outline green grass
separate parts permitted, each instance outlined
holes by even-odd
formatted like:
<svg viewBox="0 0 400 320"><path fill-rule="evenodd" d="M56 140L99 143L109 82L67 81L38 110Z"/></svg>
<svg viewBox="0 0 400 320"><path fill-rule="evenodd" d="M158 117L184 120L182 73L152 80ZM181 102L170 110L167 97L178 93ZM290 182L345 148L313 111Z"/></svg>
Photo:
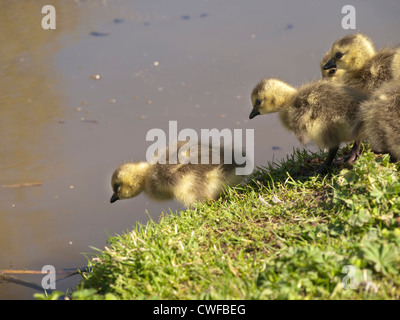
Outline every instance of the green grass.
<svg viewBox="0 0 400 320"><path fill-rule="evenodd" d="M353 168L336 167L330 175L316 176L314 172L325 155L296 150L284 161L258 168L245 186L238 188L230 189L222 199L198 205L192 209L175 214L163 215L158 222L151 221L145 225L136 224L133 229L119 236L110 237L106 248L89 262L90 271L83 275L83 280L71 295L71 299L400 299L400 236L399 223L400 199L399 164L390 164L388 156L376 156L366 149ZM345 289L343 279L347 279L346 265L351 265L355 273L348 274L357 288ZM54 293L47 298L56 298L58 293Z"/></svg>

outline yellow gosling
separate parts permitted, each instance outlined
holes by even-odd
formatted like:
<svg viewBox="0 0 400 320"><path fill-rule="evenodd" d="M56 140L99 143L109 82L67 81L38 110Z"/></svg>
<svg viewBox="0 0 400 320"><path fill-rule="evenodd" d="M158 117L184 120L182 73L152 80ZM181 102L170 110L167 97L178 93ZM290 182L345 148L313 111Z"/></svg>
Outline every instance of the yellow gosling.
<svg viewBox="0 0 400 320"><path fill-rule="evenodd" d="M323 67L324 70L335 68L340 69L345 71L341 78L344 84L351 86L360 90L367 94L371 94L373 90L377 89L385 82L393 79L392 64L396 50L392 48L384 48L376 53L372 40L364 35L357 33L355 34L347 35L340 39L333 44L330 55L330 59Z"/></svg>
<svg viewBox="0 0 400 320"><path fill-rule="evenodd" d="M324 69L324 67L328 62L330 59L331 52L327 51L320 62L320 66L322 77L323 78L328 79L332 81L341 81L345 71L344 69L337 69L337 67L333 67L329 69ZM360 155L360 151L361 141L357 140L356 140L353 145L352 149L349 154L344 157L345 161L349 163L354 162Z"/></svg>
<svg viewBox="0 0 400 320"><path fill-rule="evenodd" d="M318 172L324 172L334 159L339 147L340 143L354 140L353 129L360 102L367 98L363 93L336 82L323 79L318 81L306 84L297 89L280 80L271 78L263 80L256 85L252 92L251 97L253 108L249 116L250 120L258 115L279 112L279 116L282 124L288 129L293 131L302 144L306 144L309 139L321 148L329 148L329 153L327 158Z"/></svg>
<svg viewBox="0 0 400 320"><path fill-rule="evenodd" d="M180 163L178 159L176 164L170 164L168 156L165 164L161 164L152 160L150 163L146 162L126 163L117 168L112 175L111 184L113 190L113 194L110 201L112 203L118 200L132 198L143 192L151 198L155 200L163 200L176 199L185 206L189 207L198 201L204 201L207 199L216 199L220 197L226 187L237 185L243 180L244 176L235 174L235 169L243 166L235 163L231 164L224 163L224 148L219 149L219 164L201 164L201 154L208 151L211 163L213 147L205 147L198 144L197 163ZM185 141L177 144L178 152L181 147L190 142ZM163 152L169 154L168 146ZM190 158L190 148L186 152Z"/></svg>

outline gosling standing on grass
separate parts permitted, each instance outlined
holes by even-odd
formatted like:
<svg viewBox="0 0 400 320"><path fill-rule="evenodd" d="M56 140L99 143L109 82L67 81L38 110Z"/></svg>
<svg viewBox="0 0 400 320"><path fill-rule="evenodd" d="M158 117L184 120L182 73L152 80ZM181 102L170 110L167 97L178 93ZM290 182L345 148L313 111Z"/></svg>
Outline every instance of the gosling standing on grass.
<svg viewBox="0 0 400 320"><path fill-rule="evenodd" d="M236 175L236 168L245 166L243 165L238 165L234 160L233 152L222 148L215 148L198 144L193 145L186 141L182 142L178 142L176 148L177 152L171 157L168 147L155 156L150 162L125 163L116 169L112 176L111 182L113 193L110 202L112 203L118 200L132 198L144 191L149 197L158 200L167 200L175 198L185 206L189 207L198 201L203 201L207 199L216 199L223 193L225 188L239 184L243 179L244 175ZM232 152L232 164L224 163L224 151L228 152ZM208 153L210 164L201 164L201 158L204 153ZM191 161L186 164L184 160L179 161L178 153L184 154ZM157 162L163 154L167 163L163 164ZM212 164L213 152L218 158L217 164ZM170 159L176 159L176 164L172 164ZM197 164L193 163L193 159L196 159Z"/></svg>
<svg viewBox="0 0 400 320"><path fill-rule="evenodd" d="M340 143L354 140L353 129L359 107L360 102L367 98L364 94L354 89L342 85L336 82L324 79L304 85L298 89L291 86L280 80L271 78L263 80L256 85L252 92L251 97L253 108L249 116L250 120L258 115L270 113L279 112L279 116L282 123L287 129L292 130L303 145L309 140L313 141L319 148L328 148L329 152L328 156L318 172L323 173L331 164L335 157L339 147Z"/></svg>
<svg viewBox="0 0 400 320"><path fill-rule="evenodd" d="M333 81L342 81L343 76L346 71L342 69L337 69L337 67L335 66L329 69L324 69L324 67L328 62L331 58L331 51L327 51L320 62L320 66L322 77L322 78L327 79ZM360 140L356 140L353 144L352 148L349 154L344 158L345 162L349 163L353 162L359 158L360 154L361 141Z"/></svg>

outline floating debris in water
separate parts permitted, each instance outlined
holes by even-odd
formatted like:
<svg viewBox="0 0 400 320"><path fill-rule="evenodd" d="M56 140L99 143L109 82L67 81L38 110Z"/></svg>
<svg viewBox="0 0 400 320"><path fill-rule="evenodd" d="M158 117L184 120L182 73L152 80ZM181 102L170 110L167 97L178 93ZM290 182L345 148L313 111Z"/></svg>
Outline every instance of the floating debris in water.
<svg viewBox="0 0 400 320"><path fill-rule="evenodd" d="M289 23L289 24L286 25L285 30L290 30L294 28L294 25Z"/></svg>
<svg viewBox="0 0 400 320"><path fill-rule="evenodd" d="M150 99L145 102L149 105L152 104L152 101Z"/></svg>
<svg viewBox="0 0 400 320"><path fill-rule="evenodd" d="M274 146L273 145L272 150L280 150L282 149L278 146Z"/></svg>
<svg viewBox="0 0 400 320"><path fill-rule="evenodd" d="M189 20L190 18L190 16L188 15L185 15L181 16L181 19L185 20Z"/></svg>
<svg viewBox="0 0 400 320"><path fill-rule="evenodd" d="M108 102L111 103L116 103L116 99L109 99Z"/></svg>
<svg viewBox="0 0 400 320"><path fill-rule="evenodd" d="M117 24L120 23L124 22L124 20L122 19L116 18L112 21Z"/></svg>
<svg viewBox="0 0 400 320"><path fill-rule="evenodd" d="M1 186L8 188L17 188L24 187L39 186L43 185L43 182L23 182L25 183L9 184L4 184Z"/></svg>
<svg viewBox="0 0 400 320"><path fill-rule="evenodd" d="M95 31L92 31L90 34L90 35L95 36L101 37L103 36L107 36L110 34L108 33L99 32Z"/></svg>
<svg viewBox="0 0 400 320"><path fill-rule="evenodd" d="M90 76L91 79L96 80L98 80L102 77L98 74Z"/></svg>
<svg viewBox="0 0 400 320"><path fill-rule="evenodd" d="M83 117L79 120L82 122L97 124L98 124L98 121L97 120L93 120L87 119Z"/></svg>
<svg viewBox="0 0 400 320"><path fill-rule="evenodd" d="M157 61L156 61L152 64L155 66L159 66L159 62Z"/></svg>
<svg viewBox="0 0 400 320"><path fill-rule="evenodd" d="M202 13L200 16L200 18L204 18L208 16L208 13Z"/></svg>

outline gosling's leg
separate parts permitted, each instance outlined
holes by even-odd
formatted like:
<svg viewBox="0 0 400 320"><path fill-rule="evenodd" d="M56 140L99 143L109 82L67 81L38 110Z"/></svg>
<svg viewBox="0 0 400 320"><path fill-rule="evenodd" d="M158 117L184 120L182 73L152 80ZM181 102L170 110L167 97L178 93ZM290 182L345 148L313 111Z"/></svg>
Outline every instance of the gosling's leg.
<svg viewBox="0 0 400 320"><path fill-rule="evenodd" d="M344 159L346 163L352 163L356 161L359 157L360 156L360 152L361 140L357 140L356 142L355 140L352 148L349 154Z"/></svg>
<svg viewBox="0 0 400 320"><path fill-rule="evenodd" d="M336 155L339 148L339 146L335 147L333 147L329 149L329 152L327 158L317 171L317 173L321 174L325 174L327 171L328 167L330 167Z"/></svg>

